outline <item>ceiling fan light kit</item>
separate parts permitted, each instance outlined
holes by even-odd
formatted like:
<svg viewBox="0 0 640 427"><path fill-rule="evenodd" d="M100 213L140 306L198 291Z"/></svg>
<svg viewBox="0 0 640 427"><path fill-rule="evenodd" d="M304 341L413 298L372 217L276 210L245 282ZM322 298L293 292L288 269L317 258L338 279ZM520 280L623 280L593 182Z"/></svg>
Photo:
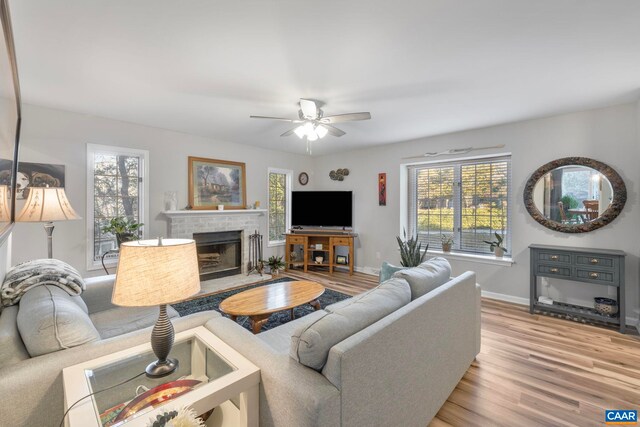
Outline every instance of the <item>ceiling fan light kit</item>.
<svg viewBox="0 0 640 427"><path fill-rule="evenodd" d="M341 137L345 132L331 125L334 123L339 123L351 121L367 120L371 118L371 114L368 112L350 113L330 116L324 116L324 112L319 106L319 102L314 100L301 98L299 103L300 107L298 114L300 119L291 119L267 116L249 116L253 118L275 120L301 124L295 128L283 133L281 136L285 137L294 134L301 139L306 138L307 146L307 152L311 155L311 143L323 138L329 134L336 137Z"/></svg>

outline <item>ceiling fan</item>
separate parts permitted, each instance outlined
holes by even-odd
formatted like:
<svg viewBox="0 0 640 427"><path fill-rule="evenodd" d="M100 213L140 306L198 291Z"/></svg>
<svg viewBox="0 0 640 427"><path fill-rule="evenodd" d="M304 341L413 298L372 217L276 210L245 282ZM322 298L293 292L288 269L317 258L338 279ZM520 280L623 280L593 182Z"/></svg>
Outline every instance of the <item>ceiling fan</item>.
<svg viewBox="0 0 640 427"><path fill-rule="evenodd" d="M306 137L308 143L323 138L328 134L338 137L345 135L345 132L333 125L337 123L352 121L367 120L371 118L371 114L367 112L350 113L337 115L324 116L324 112L320 107L319 102L314 100L301 98L299 104L298 119L292 119L275 117L250 115L250 118L277 120L298 124L295 128L283 133L282 137L288 136L295 134L301 139ZM311 149L308 144L308 151Z"/></svg>

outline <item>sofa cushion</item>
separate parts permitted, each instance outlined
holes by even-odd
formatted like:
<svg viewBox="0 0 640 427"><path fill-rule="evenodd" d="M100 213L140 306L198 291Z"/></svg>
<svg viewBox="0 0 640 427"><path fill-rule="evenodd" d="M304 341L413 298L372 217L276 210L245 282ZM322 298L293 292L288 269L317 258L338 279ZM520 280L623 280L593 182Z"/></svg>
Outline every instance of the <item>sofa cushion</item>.
<svg viewBox="0 0 640 427"><path fill-rule="evenodd" d="M293 332L291 339L290 356L302 364L320 371L326 362L329 351L333 346L391 313L409 302L411 298L411 293L409 285L404 279L392 278L368 292L349 299L350 303L345 305L340 305L331 311L324 311L314 322L302 325Z"/></svg>
<svg viewBox="0 0 640 427"><path fill-rule="evenodd" d="M436 257L430 259L415 267L395 272L393 277L405 279L409 284L411 288L411 299L414 300L422 296L449 281L451 277L451 267L449 263L445 258L440 257Z"/></svg>
<svg viewBox="0 0 640 427"><path fill-rule="evenodd" d="M157 320L159 313L159 307L155 306L149 307L119 307L90 314L91 319L102 339L110 338L154 325ZM172 306L167 306L167 313L169 318L179 317L178 313Z"/></svg>
<svg viewBox="0 0 640 427"><path fill-rule="evenodd" d="M84 303L79 304L79 297L73 297L59 287L48 285L43 285L31 289L21 297L17 319L17 325L23 342L30 356L33 357L99 340L100 336L85 310Z"/></svg>
<svg viewBox="0 0 640 427"><path fill-rule="evenodd" d="M379 276L379 283L382 283L388 280L398 271L405 270L411 267L396 266L384 261L381 266Z"/></svg>
<svg viewBox="0 0 640 427"><path fill-rule="evenodd" d="M6 366L17 363L23 360L29 359L29 355L21 339L17 326L17 315L19 309L17 305L4 308L0 316L0 369Z"/></svg>
<svg viewBox="0 0 640 427"><path fill-rule="evenodd" d="M298 318L274 328L267 330L256 335L257 337L271 347L276 353L288 355L291 344L291 337L294 331L317 320L327 313L323 310L319 310Z"/></svg>

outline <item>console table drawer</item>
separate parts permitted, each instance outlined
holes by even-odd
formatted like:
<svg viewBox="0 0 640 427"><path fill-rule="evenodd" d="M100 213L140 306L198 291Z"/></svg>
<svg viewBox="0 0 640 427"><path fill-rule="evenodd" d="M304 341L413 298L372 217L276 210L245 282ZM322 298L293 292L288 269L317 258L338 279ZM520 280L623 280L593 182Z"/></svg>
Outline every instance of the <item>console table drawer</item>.
<svg viewBox="0 0 640 427"><path fill-rule="evenodd" d="M555 266L539 264L537 267L537 273L543 275L548 276L571 277L571 267Z"/></svg>
<svg viewBox="0 0 640 427"><path fill-rule="evenodd" d="M305 242L306 237L302 236L296 236L288 235L287 238L288 243L291 244L304 244Z"/></svg>
<svg viewBox="0 0 640 427"><path fill-rule="evenodd" d="M538 252L538 260L543 261L549 263L560 263L571 264L571 255L566 253L541 252Z"/></svg>
<svg viewBox="0 0 640 427"><path fill-rule="evenodd" d="M599 256L576 255L576 264L580 266L591 266L601 268L606 268L610 269L615 267L615 260L614 258Z"/></svg>
<svg viewBox="0 0 640 427"><path fill-rule="evenodd" d="M577 267L576 270L576 277L581 280L596 283L617 286L618 282L616 275L612 272L593 270Z"/></svg>
<svg viewBox="0 0 640 427"><path fill-rule="evenodd" d="M332 243L333 245L350 246L351 238L334 237L333 239L332 237Z"/></svg>

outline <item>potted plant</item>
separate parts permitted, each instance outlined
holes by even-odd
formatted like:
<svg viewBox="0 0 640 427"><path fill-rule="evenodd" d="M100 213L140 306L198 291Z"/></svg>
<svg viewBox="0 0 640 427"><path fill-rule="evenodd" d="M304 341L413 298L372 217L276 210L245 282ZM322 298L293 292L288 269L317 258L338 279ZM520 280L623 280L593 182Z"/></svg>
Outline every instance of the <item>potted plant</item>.
<svg viewBox="0 0 640 427"><path fill-rule="evenodd" d="M270 271L273 276L277 276L278 275L280 270L284 269L285 265L283 261L283 257L281 256L270 256L266 263L270 268Z"/></svg>
<svg viewBox="0 0 640 427"><path fill-rule="evenodd" d="M454 243L454 239L452 235L450 235L442 234L441 236L442 248L443 252L450 252L452 247Z"/></svg>
<svg viewBox="0 0 640 427"><path fill-rule="evenodd" d="M489 244L491 252L495 252L494 253L497 258L502 258L507 249L502 246L503 242L503 237L496 232L494 234L497 240L493 241L484 241L484 243Z"/></svg>
<svg viewBox="0 0 640 427"><path fill-rule="evenodd" d="M396 236L400 251L401 261L401 265L404 267L414 267L419 265L424 261L428 248L428 244L425 248L424 252L421 251L422 245L418 241L417 236L413 236L407 240L406 230L403 230L403 235L405 240L403 240L398 236Z"/></svg>
<svg viewBox="0 0 640 427"><path fill-rule="evenodd" d="M121 243L139 239L140 229L143 225L142 223L138 223L131 219L119 216L111 219L106 226L101 227L104 233L111 233L115 235L118 248L120 247Z"/></svg>

